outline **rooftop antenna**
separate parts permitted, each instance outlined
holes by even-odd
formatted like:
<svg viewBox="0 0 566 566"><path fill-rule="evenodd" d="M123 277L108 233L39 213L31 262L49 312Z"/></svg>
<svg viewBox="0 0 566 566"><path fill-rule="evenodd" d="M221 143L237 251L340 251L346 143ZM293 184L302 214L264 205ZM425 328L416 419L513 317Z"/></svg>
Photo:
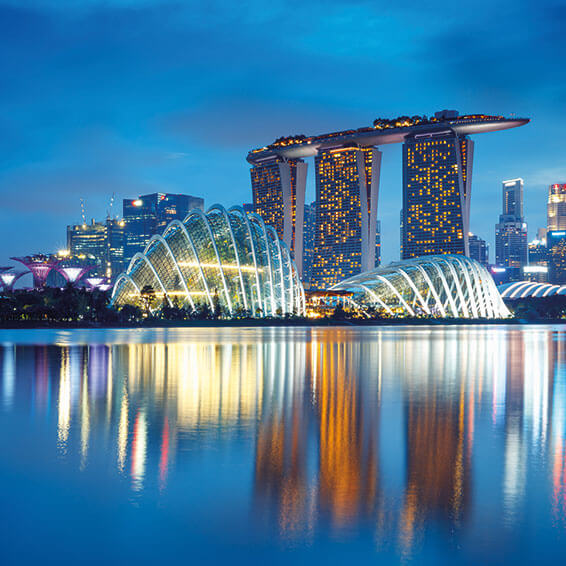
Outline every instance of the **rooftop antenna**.
<svg viewBox="0 0 566 566"><path fill-rule="evenodd" d="M85 202L83 198L80 199L81 207L81 213L83 222L83 226L86 226L86 221L85 206Z"/></svg>
<svg viewBox="0 0 566 566"><path fill-rule="evenodd" d="M107 218L111 218L111 214L113 205L115 198L115 192L113 192L111 197L109 207L107 211Z"/></svg>

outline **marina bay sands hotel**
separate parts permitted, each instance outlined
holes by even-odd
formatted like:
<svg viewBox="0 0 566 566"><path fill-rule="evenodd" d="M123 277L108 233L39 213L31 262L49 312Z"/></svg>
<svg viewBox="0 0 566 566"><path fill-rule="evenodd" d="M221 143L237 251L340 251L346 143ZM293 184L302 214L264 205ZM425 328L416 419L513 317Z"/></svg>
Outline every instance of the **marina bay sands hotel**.
<svg viewBox="0 0 566 566"><path fill-rule="evenodd" d="M302 276L304 211L307 168L306 158L314 156L316 180L316 210L314 255L312 268L311 289L326 289L343 279L375 267L375 255L379 186L382 155L379 145L403 142L403 259L433 254L469 254L468 242L472 172L474 142L469 139L469 135L512 128L529 123L528 119L481 115L458 116L458 112L444 110L429 118L419 116L375 120L373 126L308 137L304 135L280 138L270 145L250 151L246 159L252 165L251 176L255 212L276 229L280 237L294 253L298 271Z"/></svg>

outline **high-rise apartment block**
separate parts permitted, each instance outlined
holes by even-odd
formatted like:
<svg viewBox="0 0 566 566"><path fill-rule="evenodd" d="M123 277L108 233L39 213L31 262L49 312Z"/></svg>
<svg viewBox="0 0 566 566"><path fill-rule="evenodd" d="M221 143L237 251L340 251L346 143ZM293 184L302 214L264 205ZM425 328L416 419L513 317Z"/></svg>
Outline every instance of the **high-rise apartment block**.
<svg viewBox="0 0 566 566"><path fill-rule="evenodd" d="M307 165L302 159L284 159L273 157L254 164L250 171L251 177L254 209L267 225L274 227L279 237L293 253L299 274L302 274L304 205Z"/></svg>
<svg viewBox="0 0 566 566"><path fill-rule="evenodd" d="M469 257L477 261L481 264L487 267L489 263L489 246L487 242L474 234L470 233L468 238L469 248Z"/></svg>
<svg viewBox="0 0 566 566"><path fill-rule="evenodd" d="M312 271L311 286L315 289L324 289L346 278L375 267L375 257L377 222L377 204L379 173L381 162L381 151L371 148L343 147L319 152L315 158L317 207L316 214L315 247Z"/></svg>
<svg viewBox="0 0 566 566"><path fill-rule="evenodd" d="M528 260L527 227L523 217L523 180L519 178L502 182L503 210L495 229L496 251L496 262L498 266L518 269L526 265Z"/></svg>
<svg viewBox="0 0 566 566"><path fill-rule="evenodd" d="M125 244L124 261L126 266L136 253L142 253L151 237L162 232L169 222L176 219L182 221L191 209L196 208L203 210L205 201L201 198L182 194L152 193L132 200L128 199L123 199L123 214L125 225Z"/></svg>
<svg viewBox="0 0 566 566"><path fill-rule="evenodd" d="M469 226L471 176L473 157L473 142L466 137L449 132L425 134L408 137L403 145L403 259L433 254L469 254L468 238Z"/></svg>

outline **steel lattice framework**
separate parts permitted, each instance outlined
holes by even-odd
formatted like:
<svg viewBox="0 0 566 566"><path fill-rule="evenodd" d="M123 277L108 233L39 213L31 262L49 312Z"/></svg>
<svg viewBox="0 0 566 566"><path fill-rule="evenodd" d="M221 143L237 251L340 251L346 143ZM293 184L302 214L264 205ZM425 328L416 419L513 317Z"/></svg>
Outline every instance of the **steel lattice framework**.
<svg viewBox="0 0 566 566"><path fill-rule="evenodd" d="M113 305L137 304L144 287L151 286L155 293L173 305L177 296L179 305L195 309L199 303L206 303L213 309L216 295L221 306L230 314L243 310L259 316L294 313L304 314L304 291L288 249L279 239L274 229L266 225L257 214L248 214L240 207L232 207L228 211L220 205L214 205L205 213L197 209L192 210L182 222L175 220L169 224L162 235L153 236L142 254L135 254L126 272L119 276L114 287L112 301Z"/></svg>
<svg viewBox="0 0 566 566"><path fill-rule="evenodd" d="M370 306L383 310L391 315L400 314L415 316L422 314L439 317L476 318L502 318L510 315L489 272L479 263L464 256L447 254L426 256L395 263L352 277L333 286L331 290L346 290L354 293L352 299L358 306Z"/></svg>

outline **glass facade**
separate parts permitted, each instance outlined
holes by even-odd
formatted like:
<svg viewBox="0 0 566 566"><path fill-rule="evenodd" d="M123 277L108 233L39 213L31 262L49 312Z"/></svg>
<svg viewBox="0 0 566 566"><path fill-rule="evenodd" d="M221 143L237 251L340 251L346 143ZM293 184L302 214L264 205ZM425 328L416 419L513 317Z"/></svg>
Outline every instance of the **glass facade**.
<svg viewBox="0 0 566 566"><path fill-rule="evenodd" d="M162 236L156 235L151 238L144 252L134 256L126 272L118 278L113 293L113 305L138 304L142 289L148 285L163 300L193 309L199 304L206 303L213 309L216 298L223 309L230 314L245 311L257 316L267 316L292 313L304 314L304 291L288 249L279 239L274 229L264 223L259 215L245 213L241 207L234 207L227 211L217 204L205 214L198 209L190 211L183 222L174 219L166 228Z"/></svg>
<svg viewBox="0 0 566 566"><path fill-rule="evenodd" d="M406 259L433 254L468 254L469 201L473 155L473 142L465 137L449 133L408 138L403 145L403 183L402 258Z"/></svg>
<svg viewBox="0 0 566 566"><path fill-rule="evenodd" d="M566 184L554 184L549 186L549 191L547 207L547 231L557 231L566 230Z"/></svg>
<svg viewBox="0 0 566 566"><path fill-rule="evenodd" d="M181 194L153 193L154 194L143 195L136 199L123 199L123 215L125 224L124 237L124 261L126 265L136 253L142 253L150 239L153 235L161 233L172 220L182 220L192 208L197 208L202 210L204 206L204 200L199 197Z"/></svg>
<svg viewBox="0 0 566 566"><path fill-rule="evenodd" d="M412 316L425 315L437 317L476 318L502 318L510 315L501 298L493 279L487 270L477 262L461 255L446 255L430 256L394 263L353 277L333 286L331 290L343 290L353 292L352 300L356 305L372 307L389 315L407 315Z"/></svg>

